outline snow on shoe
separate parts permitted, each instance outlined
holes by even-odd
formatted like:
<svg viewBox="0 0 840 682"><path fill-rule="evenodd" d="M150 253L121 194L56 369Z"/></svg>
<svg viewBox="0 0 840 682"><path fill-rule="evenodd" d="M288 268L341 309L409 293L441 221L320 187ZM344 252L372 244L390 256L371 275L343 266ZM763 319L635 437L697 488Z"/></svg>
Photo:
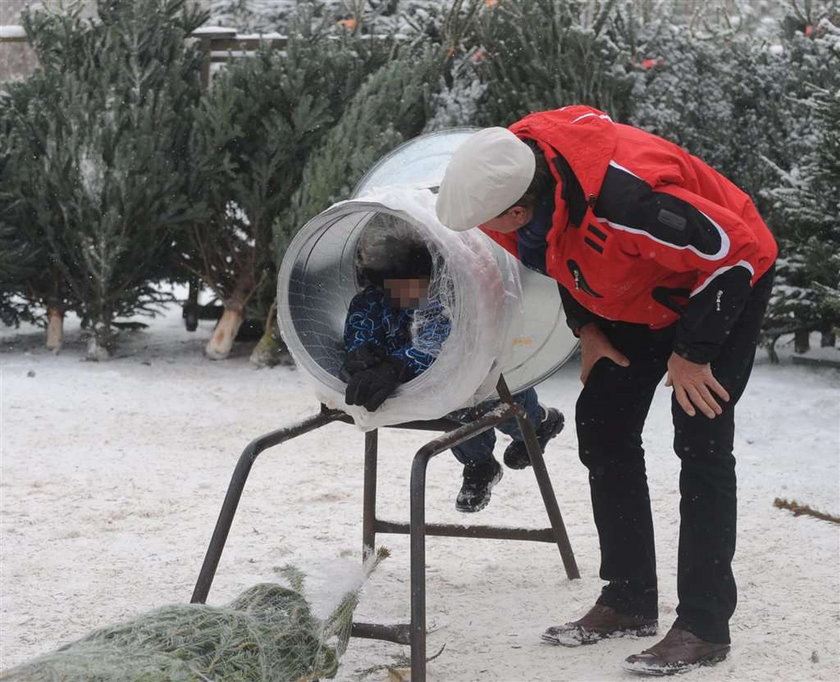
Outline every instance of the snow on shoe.
<svg viewBox="0 0 840 682"><path fill-rule="evenodd" d="M612 632L606 632L586 629L574 623L568 623L563 625L548 627L541 637L543 641L550 644L572 647L595 643L604 639L632 636L640 637L653 636L657 634L657 624L653 623L634 628L619 630Z"/></svg>

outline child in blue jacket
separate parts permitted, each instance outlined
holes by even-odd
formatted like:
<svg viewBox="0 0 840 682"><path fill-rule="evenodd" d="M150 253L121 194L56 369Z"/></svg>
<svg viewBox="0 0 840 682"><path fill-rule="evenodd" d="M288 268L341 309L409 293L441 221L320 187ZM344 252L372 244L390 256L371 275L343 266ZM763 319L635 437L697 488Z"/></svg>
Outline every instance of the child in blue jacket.
<svg viewBox="0 0 840 682"><path fill-rule="evenodd" d="M432 256L423 242L414 242L403 239L386 240L379 258L368 258L359 273L365 288L352 299L345 322L344 337L346 356L339 375L347 384L345 399L349 405L362 405L374 412L401 384L411 380L430 367L451 330L451 322L441 301L429 295L429 284L432 271ZM451 449L454 455L464 466L462 486L456 500L456 509L462 512L476 512L486 507L490 500L492 488L501 480L503 470L493 454L496 437L492 428ZM539 404L536 392L533 387L513 397L536 427L538 439L542 447L563 429L563 415L555 409L547 409ZM509 468L521 469L531 464L516 419L496 425L499 430L513 438L504 455L504 462ZM446 416L462 423L472 421L496 405L498 401L489 401L473 409L459 410Z"/></svg>

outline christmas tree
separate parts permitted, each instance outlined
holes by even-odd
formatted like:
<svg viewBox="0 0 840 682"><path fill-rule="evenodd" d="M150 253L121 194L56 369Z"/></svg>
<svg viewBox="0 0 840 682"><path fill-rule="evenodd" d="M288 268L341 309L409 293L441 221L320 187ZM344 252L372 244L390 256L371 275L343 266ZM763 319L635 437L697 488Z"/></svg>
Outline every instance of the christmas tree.
<svg viewBox="0 0 840 682"><path fill-rule="evenodd" d="M483 125L507 125L533 111L552 109L571 104L587 104L607 111L617 120L627 120L633 81L627 70L628 57L609 35L609 21L615 2L595 4L581 0L501 0L487 3L477 25L476 50L471 57L481 81L487 85L478 104L479 123Z"/></svg>
<svg viewBox="0 0 840 682"><path fill-rule="evenodd" d="M39 316L32 303L25 295L26 286L38 277L40 270L49 268L44 247L32 241L30 234L23 229L24 222L19 219L20 202L15 191L16 160L15 117L14 106L10 106L10 96L8 92L0 99L0 321L9 326L17 326L23 320L33 322L38 320ZM40 302L45 302L46 297L33 292L31 298Z"/></svg>
<svg viewBox="0 0 840 682"><path fill-rule="evenodd" d="M315 22L310 6L301 6L291 20L287 46L282 53L265 46L252 58L236 60L216 75L199 117L195 133L197 166L204 179L210 212L209 218L191 231L190 246L184 256L184 265L210 288L224 304L224 313L205 351L212 360L227 357L250 302L265 303L259 293L268 291L268 303L260 311L264 317L273 298L276 267L271 248L273 222L287 209L292 194L299 185L306 160L333 125L367 73L379 67L387 57L387 45L357 39L345 31L337 35L331 23Z"/></svg>
<svg viewBox="0 0 840 682"><path fill-rule="evenodd" d="M322 0L304 3L309 5L316 20L328 20L336 22L355 31L379 35L397 34L408 36L427 31L451 0ZM209 5L213 23L237 28L241 32L288 32L290 22L294 21L295 8L303 4L302 0L210 0Z"/></svg>
<svg viewBox="0 0 840 682"><path fill-rule="evenodd" d="M440 86L443 61L439 47L418 49L407 46L391 62L369 77L350 102L341 118L306 165L300 184L292 199L290 210L275 223L274 251L281 260L290 239L305 222L335 202L349 197L355 184L379 158L402 142L415 136L422 131L430 115L430 101Z"/></svg>
<svg viewBox="0 0 840 682"><path fill-rule="evenodd" d="M822 331L825 345L834 345L835 331L840 324L840 25L837 15L828 15L816 24L812 33L818 63L827 70L827 81L820 85L809 83L810 95L802 102L812 113L813 134L811 147L787 172L779 169L782 182L767 193L783 221L784 230L780 232L781 256L779 260L777 282L768 313L771 326L796 330L795 346L798 353L809 349L809 331Z"/></svg>
<svg viewBox="0 0 840 682"><path fill-rule="evenodd" d="M89 334L88 358L106 358L115 338L115 321L118 317L152 312L154 304L167 298L157 291L156 282L172 275L172 246L178 230L196 221L202 213L201 202L191 196L189 143L192 113L200 95L200 54L183 41L207 16L184 0L100 0L96 21L82 20L78 6L62 13L35 9L21 15L29 38L39 57L40 67L33 78L41 87L28 112L21 112L16 138L24 147L16 159L15 176L22 205L19 213L40 236L36 243L43 243Z"/></svg>
<svg viewBox="0 0 840 682"><path fill-rule="evenodd" d="M63 341L63 319L68 310L78 308L77 303L60 267L56 252L56 240L50 241L62 228L59 203L49 184L50 178L62 172L57 166L53 175L47 165L45 151L52 140L64 132L61 112L55 112L56 104L53 95L63 81L60 72L38 71L27 80L9 82L0 101L0 136L3 141L0 156L0 292L0 312L4 323L17 325L21 320L47 326L46 347L52 350L59 350ZM53 147L49 158L59 166L66 163L62 148Z"/></svg>

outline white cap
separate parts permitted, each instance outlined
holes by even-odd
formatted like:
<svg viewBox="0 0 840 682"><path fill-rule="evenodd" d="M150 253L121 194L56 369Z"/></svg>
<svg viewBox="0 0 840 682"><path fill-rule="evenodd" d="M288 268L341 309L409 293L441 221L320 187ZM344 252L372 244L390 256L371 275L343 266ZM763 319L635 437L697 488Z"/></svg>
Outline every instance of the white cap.
<svg viewBox="0 0 840 682"><path fill-rule="evenodd" d="M490 127L471 135L457 148L448 165L439 189L436 205L437 216L441 223L453 230L462 231L478 226L496 217L517 202L526 192L533 178L536 164L533 150L509 130L501 127Z"/></svg>

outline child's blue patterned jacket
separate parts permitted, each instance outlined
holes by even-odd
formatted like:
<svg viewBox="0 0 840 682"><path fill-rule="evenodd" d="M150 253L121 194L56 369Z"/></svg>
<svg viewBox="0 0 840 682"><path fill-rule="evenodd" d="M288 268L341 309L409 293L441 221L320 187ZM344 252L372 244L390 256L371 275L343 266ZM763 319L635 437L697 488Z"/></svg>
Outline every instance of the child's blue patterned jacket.
<svg viewBox="0 0 840 682"><path fill-rule="evenodd" d="M392 306L384 290L376 286L370 286L354 297L350 304L344 330L345 351L350 352L368 343L384 349L389 356L402 360L407 370L406 381L414 378L430 367L451 330L451 322L439 300L431 300L420 309L400 309ZM411 328L416 312L424 320L417 332L416 344L412 342Z"/></svg>

